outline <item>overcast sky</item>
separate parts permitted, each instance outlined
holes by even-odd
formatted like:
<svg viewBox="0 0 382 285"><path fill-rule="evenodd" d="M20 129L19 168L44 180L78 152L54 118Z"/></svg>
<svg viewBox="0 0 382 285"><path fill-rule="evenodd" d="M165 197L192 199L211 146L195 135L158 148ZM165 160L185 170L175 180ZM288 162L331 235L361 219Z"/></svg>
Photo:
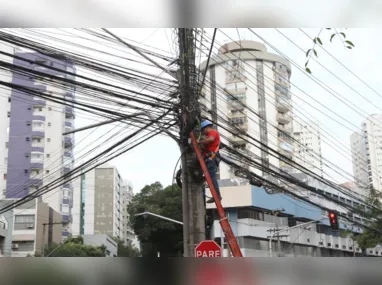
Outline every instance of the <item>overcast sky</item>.
<svg viewBox="0 0 382 285"><path fill-rule="evenodd" d="M294 104L294 113L304 120L308 119L317 119L326 136L326 131L342 143L337 143L335 148L329 147L323 138L323 157L352 175L352 167L349 149L350 134L360 128L362 122L368 114L382 113L382 91L379 78L378 68L382 63L382 59L379 55L379 45L382 39L378 29L350 29L346 30L347 39L351 40L355 46L353 50L346 49L338 38L334 38L333 43L329 41L331 31L323 29L320 36L326 50L336 59L334 59L317 46L318 60L324 67L316 63L312 59L309 66L313 73L313 77L298 69L304 68L306 51L313 47L313 42L300 29L280 29L286 38L275 29L255 29L253 31L264 39L260 39L248 29L222 29L231 39L218 31L216 38L216 43L222 44L229 41L243 39L264 42L270 52L276 53L281 52L292 61L291 93ZM177 145L169 137L159 136L112 161L123 177L131 181L136 193L146 185L158 181L165 186L171 184L175 165L179 157L179 151ZM165 51L175 56L175 44L172 29L109 29L124 39L142 43ZM100 142L99 137L104 135L111 130L114 126L102 126L89 135L90 131L76 134L76 152L84 152ZM114 46L102 45L103 50L114 53L116 57L104 56L106 60L131 67L137 67L143 70L149 70L159 75L159 70L151 69L141 65L134 65L117 57L121 55L138 58L130 49L119 46L120 52L116 51ZM48 29L44 32L53 34L57 37L75 42L81 42L81 40L66 34L67 30ZM80 127L94 123L94 118L89 115L79 115L76 119L76 127ZM324 168L328 178L337 182L344 182L350 179ZM376 91L376 93L355 77L342 66L336 60L345 65ZM303 29L313 38L319 33L321 29ZM81 49L84 54L92 55L87 49ZM213 29L206 29L207 33L211 36ZM316 81L321 82L327 86L323 88ZM330 87L334 95L325 90ZM205 57L198 58L197 62L203 61ZM97 46L96 41L90 45ZM341 82L336 76L346 83Z"/></svg>
<svg viewBox="0 0 382 285"><path fill-rule="evenodd" d="M349 138L350 134L358 129L367 114L381 113L381 95L377 94L356 78L331 57L318 47L318 61L332 73L322 67L311 60L310 67L315 78L333 89L340 100L316 83L306 72L302 72L292 65L292 98L295 103L294 112L306 121L306 116L311 119L317 119L324 130L341 141L343 145L337 143L338 149L331 148L327 144L323 145L323 158L352 174L351 157L346 148L350 149ZM151 140L113 161L123 176L133 182L135 193L145 185L159 180L165 186L171 183L175 165L179 157L179 151L176 145L170 138L162 136ZM347 38L354 43L355 48L351 50L345 49L341 41L335 37L332 44L329 40L332 32L324 29L320 36L327 51L335 58L345 65L380 94L382 94L379 76L375 68L382 64L379 54L379 45L382 39L377 30L369 29L350 29L346 31ZM313 47L313 42L298 29L281 29L280 31L292 41L290 41L274 29L254 29L263 39L294 61L298 66L303 68L305 63L305 51ZM117 34L126 38L174 53L174 44L171 39L171 31L163 29L111 29ZM242 39L262 41L247 29L222 29L234 40ZM343 182L348 179L325 168L332 180ZM217 43L224 43L231 40L218 31L216 39ZM366 98L374 104L371 104L339 80L333 74L337 76ZM312 37L318 35L319 29L308 29L303 30ZM79 118L76 123L78 127L90 123ZM95 134L98 136L108 128L104 127ZM269 52L278 53L266 43ZM212 36L212 29L207 29L208 34ZM319 105L314 99L323 104L324 106ZM342 150L342 155L337 152ZM296 45L301 47L302 51Z"/></svg>

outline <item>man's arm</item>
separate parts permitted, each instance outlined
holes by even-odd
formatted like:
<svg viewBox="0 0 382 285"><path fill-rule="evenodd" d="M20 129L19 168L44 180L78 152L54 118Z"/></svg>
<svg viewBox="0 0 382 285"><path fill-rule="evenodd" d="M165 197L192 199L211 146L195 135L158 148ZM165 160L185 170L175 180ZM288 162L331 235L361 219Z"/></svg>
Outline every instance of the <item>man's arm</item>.
<svg viewBox="0 0 382 285"><path fill-rule="evenodd" d="M215 141L215 136L209 136L209 137L205 139L198 142L198 143L202 145L209 144Z"/></svg>

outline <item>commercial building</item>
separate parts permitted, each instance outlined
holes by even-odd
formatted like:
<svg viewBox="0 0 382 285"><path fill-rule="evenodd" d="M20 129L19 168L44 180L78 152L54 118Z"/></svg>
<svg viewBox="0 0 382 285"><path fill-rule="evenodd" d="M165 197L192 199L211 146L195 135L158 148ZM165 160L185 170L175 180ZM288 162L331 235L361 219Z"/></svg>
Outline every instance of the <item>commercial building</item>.
<svg viewBox="0 0 382 285"><path fill-rule="evenodd" d="M74 127L74 110L72 106L66 106L41 98L32 92L38 92L48 96L54 96L67 99L73 105L75 90L71 84L66 84L64 88L57 84L52 84L43 77L32 73L37 71L63 78L75 79L64 72L68 71L74 74L75 70L72 63L64 58L48 57L38 53L21 51L5 46L16 57L10 60L15 65L27 68L29 72L21 72L15 71L6 73L2 72L0 80L13 84L12 89L3 88L0 104L1 113L0 122L0 169L1 175L0 194L7 199L15 199L24 197L63 175L71 170L73 162L73 155L72 151L74 144L73 136L62 136L63 132ZM57 188L43 196L42 200L57 212L62 213L62 221L66 223L63 228L63 238L70 236L70 229L73 185L69 182L62 187ZM38 65L42 64L59 69L57 71Z"/></svg>
<svg viewBox="0 0 382 285"><path fill-rule="evenodd" d="M122 190L126 188L125 183L118 171L114 166L105 165L96 168L86 173L82 174L81 178L75 181L73 221L72 229L74 235L84 235L105 234L122 239L124 238L124 221L123 196Z"/></svg>
<svg viewBox="0 0 382 285"><path fill-rule="evenodd" d="M355 132L351 135L350 139L353 165L353 174L357 185L363 188L367 188L371 186L380 191L382 191L382 114L374 114L369 116L362 124L361 131Z"/></svg>
<svg viewBox="0 0 382 285"><path fill-rule="evenodd" d="M205 61L200 66L201 70L208 69L206 77L209 81L204 84L202 92L203 97L200 101L203 107L202 112L203 116L212 120L227 123L231 126L236 127L235 134L231 134L222 128L218 128L223 141L249 155L253 152L253 157L262 161L262 165L268 165L287 170L291 170L290 166L284 162L285 158L281 157L274 157L268 154L265 148L260 149L260 144L251 145L238 136L249 134L257 139L262 143L280 152L282 156L293 158L291 103L290 87L291 67L289 62L280 56L267 52L266 46L261 43L252 41L239 41L225 44L219 49L219 53L211 57L208 68ZM234 169L222 163L219 170L220 179L226 179L235 177ZM263 176L261 171L251 167L251 171ZM243 104L247 105L248 109L244 108ZM245 168L250 166L242 164Z"/></svg>
<svg viewBox="0 0 382 285"><path fill-rule="evenodd" d="M55 211L45 203L38 200L37 198L0 215L0 256L11 257L25 257L29 255L41 254L43 248L43 244L47 246L53 243L58 244L62 242L62 224L60 224L62 217L61 213ZM0 209L18 200L10 199L4 199L0 201Z"/></svg>
<svg viewBox="0 0 382 285"><path fill-rule="evenodd" d="M369 256L382 256L382 247L368 248L364 253L350 237L342 237L339 232L332 232L326 212L320 208L303 201L295 199L283 193L270 195L262 188L249 185L245 179L227 179L219 181L222 197L222 204L225 209L231 226L245 257L264 257L269 256L269 240L276 230L284 230L279 233L279 239L276 234L272 243L273 257L281 256L294 257L300 256L321 257L342 257L360 256L365 253ZM346 209L331 201L324 199L316 194L302 189L295 189L303 196L324 207L335 210L348 217L352 222L343 219L339 220L341 230L348 230L356 234L364 232L362 228L353 223L355 222L363 222L363 218L355 214L350 215ZM326 189L319 191L330 196L335 200L344 202L354 207L361 207L365 210L370 209L366 205L331 187L326 187L318 181L310 180L307 184L318 189ZM219 243L223 236L215 204L207 204L207 211L212 212L213 222L209 237ZM321 220L318 222L288 230L288 228L314 220ZM303 174L295 174L296 178L307 181L307 176ZM228 253L226 245L225 257Z"/></svg>
<svg viewBox="0 0 382 285"><path fill-rule="evenodd" d="M294 161L300 165L304 167L309 169L318 175L323 176L323 165L322 161L321 140L319 125L317 121L303 121L295 116L293 120L294 156Z"/></svg>

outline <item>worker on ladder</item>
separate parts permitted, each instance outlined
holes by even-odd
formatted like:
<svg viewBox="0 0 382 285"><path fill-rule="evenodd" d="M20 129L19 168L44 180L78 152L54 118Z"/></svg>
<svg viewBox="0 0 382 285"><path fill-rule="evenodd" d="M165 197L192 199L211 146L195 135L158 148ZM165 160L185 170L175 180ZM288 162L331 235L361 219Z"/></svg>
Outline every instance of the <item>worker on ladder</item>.
<svg viewBox="0 0 382 285"><path fill-rule="evenodd" d="M218 166L220 161L219 152L220 140L220 136L217 130L213 129L213 124L208 120L202 122L200 127L201 131L204 136L204 139L198 141L198 144L201 146L208 171L212 180L216 191L221 200L222 199L217 180L217 176L216 174ZM214 203L214 198L210 198L206 203Z"/></svg>

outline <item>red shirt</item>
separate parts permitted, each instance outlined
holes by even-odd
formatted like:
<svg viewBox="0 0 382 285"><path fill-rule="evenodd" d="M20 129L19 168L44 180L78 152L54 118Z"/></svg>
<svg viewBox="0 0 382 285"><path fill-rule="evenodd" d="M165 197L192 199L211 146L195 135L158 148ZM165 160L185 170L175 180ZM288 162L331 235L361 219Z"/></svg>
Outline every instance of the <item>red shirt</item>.
<svg viewBox="0 0 382 285"><path fill-rule="evenodd" d="M220 144L220 136L217 130L211 129L208 133L206 137L206 139L212 136L216 138L215 139L212 143L205 145L204 146L204 152L207 153L211 152L215 152L217 148Z"/></svg>

